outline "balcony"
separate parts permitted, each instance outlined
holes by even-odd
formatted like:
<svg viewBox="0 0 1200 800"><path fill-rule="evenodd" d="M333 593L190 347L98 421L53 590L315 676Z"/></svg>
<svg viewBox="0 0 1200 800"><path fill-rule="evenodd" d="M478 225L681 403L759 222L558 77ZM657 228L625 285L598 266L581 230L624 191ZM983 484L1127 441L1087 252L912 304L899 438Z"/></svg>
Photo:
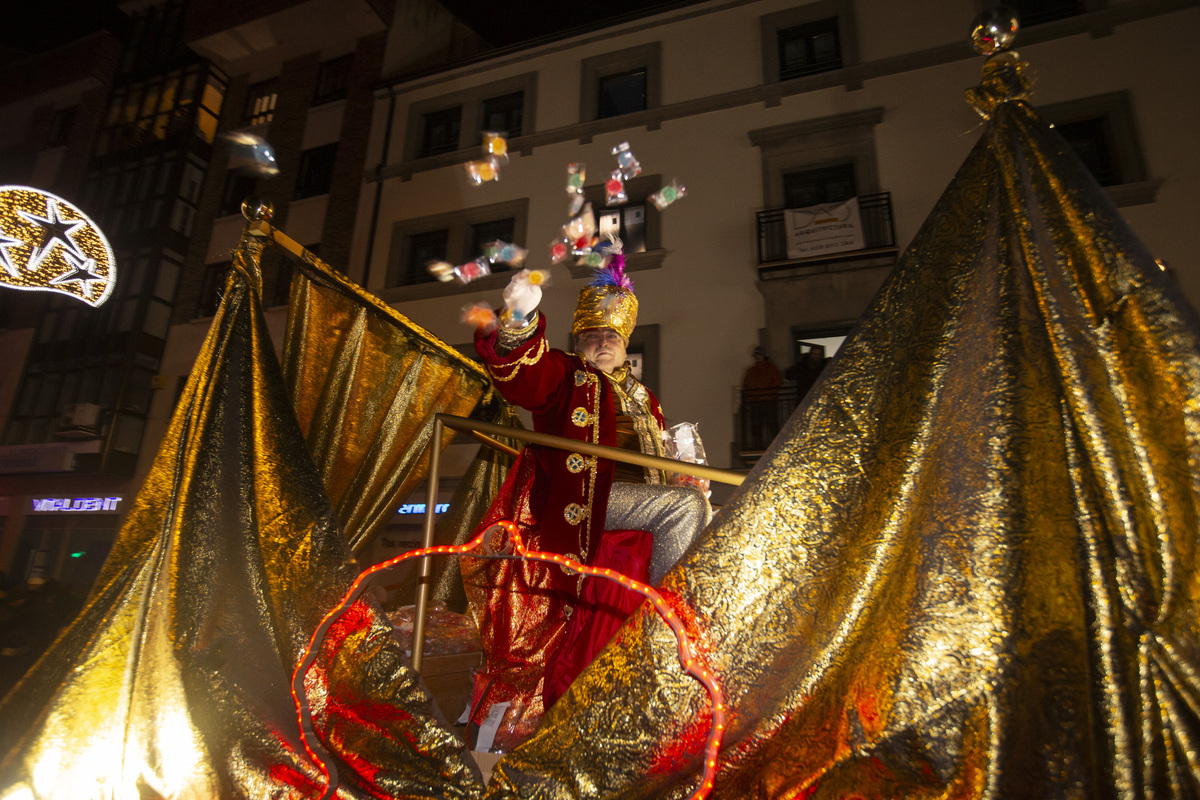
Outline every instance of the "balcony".
<svg viewBox="0 0 1200 800"><path fill-rule="evenodd" d="M808 274L893 264L897 253L890 192L857 196L858 225L861 235L861 245L848 249L831 247L816 255L798 254L794 244L795 238L789 228L789 211L794 215L805 209L771 209L757 212L758 254L758 271L760 280L768 281ZM794 245L789 256L789 244Z"/></svg>

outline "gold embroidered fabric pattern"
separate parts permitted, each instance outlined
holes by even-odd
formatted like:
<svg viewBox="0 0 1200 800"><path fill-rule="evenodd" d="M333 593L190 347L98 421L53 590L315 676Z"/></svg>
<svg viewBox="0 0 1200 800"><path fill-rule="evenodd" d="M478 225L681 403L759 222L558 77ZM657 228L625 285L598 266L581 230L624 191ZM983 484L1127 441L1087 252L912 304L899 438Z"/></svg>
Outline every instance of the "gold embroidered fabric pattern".
<svg viewBox="0 0 1200 800"><path fill-rule="evenodd" d="M548 352L549 347L544 337L537 347L535 352L523 355L511 363L502 366L486 365L493 379L504 382L514 379L519 373L522 367L535 364ZM506 374L498 374L497 370L505 370Z"/></svg>
<svg viewBox="0 0 1200 800"><path fill-rule="evenodd" d="M723 686L730 715L712 797L718 800L873 797L974 799L1197 796L1200 792L1200 572L1200 337L1195 314L1054 131L1012 93L994 102L984 133L850 338L775 442L663 585L691 612L705 658ZM499 763L488 786L488 798L683 798L696 785L709 717L708 697L678 666L674 637L645 609L633 618L547 715L536 734Z"/></svg>
<svg viewBox="0 0 1200 800"><path fill-rule="evenodd" d="M606 375L614 397L619 404L618 408L633 419L642 453L665 457L661 428L650 409L650 402L647 389L635 378L627 367L621 367ZM663 485L667 482L664 470L642 468L646 484Z"/></svg>

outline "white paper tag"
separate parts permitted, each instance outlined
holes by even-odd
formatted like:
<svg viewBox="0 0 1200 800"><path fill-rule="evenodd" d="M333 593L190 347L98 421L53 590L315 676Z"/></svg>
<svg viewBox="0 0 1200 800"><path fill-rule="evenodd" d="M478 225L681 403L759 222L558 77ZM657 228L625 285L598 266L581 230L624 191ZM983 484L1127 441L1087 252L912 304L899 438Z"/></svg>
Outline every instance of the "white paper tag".
<svg viewBox="0 0 1200 800"><path fill-rule="evenodd" d="M464 725L468 723L470 717L471 707L471 701L469 697L461 714L456 723L458 725Z"/></svg>
<svg viewBox="0 0 1200 800"><path fill-rule="evenodd" d="M500 724L511 703L507 701L493 704L489 709L486 717L480 725L475 750L490 751Z"/></svg>

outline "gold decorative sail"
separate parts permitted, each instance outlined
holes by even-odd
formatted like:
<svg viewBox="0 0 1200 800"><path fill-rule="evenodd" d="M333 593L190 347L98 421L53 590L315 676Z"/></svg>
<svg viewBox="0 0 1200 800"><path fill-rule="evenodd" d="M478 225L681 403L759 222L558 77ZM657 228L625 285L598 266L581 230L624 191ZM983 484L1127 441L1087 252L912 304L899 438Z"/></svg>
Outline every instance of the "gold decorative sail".
<svg viewBox="0 0 1200 800"><path fill-rule="evenodd" d="M294 279L283 362L285 378L301 427L352 548L358 553L395 514L397 506L426 475L433 416L440 412L465 416L487 398L489 419L505 405L493 392L484 369L317 259L309 257ZM454 435L448 429L442 448Z"/></svg>
<svg viewBox="0 0 1200 800"><path fill-rule="evenodd" d="M292 675L323 615L337 604L358 573L290 405L261 313L254 260L245 245L237 254L223 301L157 457L83 612L0 705L0 798L314 798L323 796L328 782L302 742L292 695ZM437 713L381 611L370 601L358 601L329 632L299 691L311 712L308 743L337 777L339 797L479 797L484 785L460 742L434 719Z"/></svg>
<svg viewBox="0 0 1200 800"><path fill-rule="evenodd" d="M1023 66L1007 54L991 59L973 99L989 119L985 131L836 360L739 491L664 584L689 608L728 701L730 716L713 795L717 798L849 798L1195 797L1200 793L1200 574L1197 570L1200 494L1200 328L1194 313L1058 135L1024 101ZM710 712L704 690L680 673L674 639L661 622L643 610L549 713L538 732L497 766L487 797L682 798L695 786Z"/></svg>

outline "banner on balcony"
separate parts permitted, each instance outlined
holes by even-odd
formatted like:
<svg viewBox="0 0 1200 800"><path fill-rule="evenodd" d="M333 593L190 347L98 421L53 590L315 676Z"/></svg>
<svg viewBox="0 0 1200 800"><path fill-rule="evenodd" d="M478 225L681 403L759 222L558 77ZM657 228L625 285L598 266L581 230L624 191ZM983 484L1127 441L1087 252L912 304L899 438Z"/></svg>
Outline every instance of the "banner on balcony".
<svg viewBox="0 0 1200 800"><path fill-rule="evenodd" d="M789 260L863 249L864 240L857 196L843 202L785 210L785 221L787 232L787 253Z"/></svg>

